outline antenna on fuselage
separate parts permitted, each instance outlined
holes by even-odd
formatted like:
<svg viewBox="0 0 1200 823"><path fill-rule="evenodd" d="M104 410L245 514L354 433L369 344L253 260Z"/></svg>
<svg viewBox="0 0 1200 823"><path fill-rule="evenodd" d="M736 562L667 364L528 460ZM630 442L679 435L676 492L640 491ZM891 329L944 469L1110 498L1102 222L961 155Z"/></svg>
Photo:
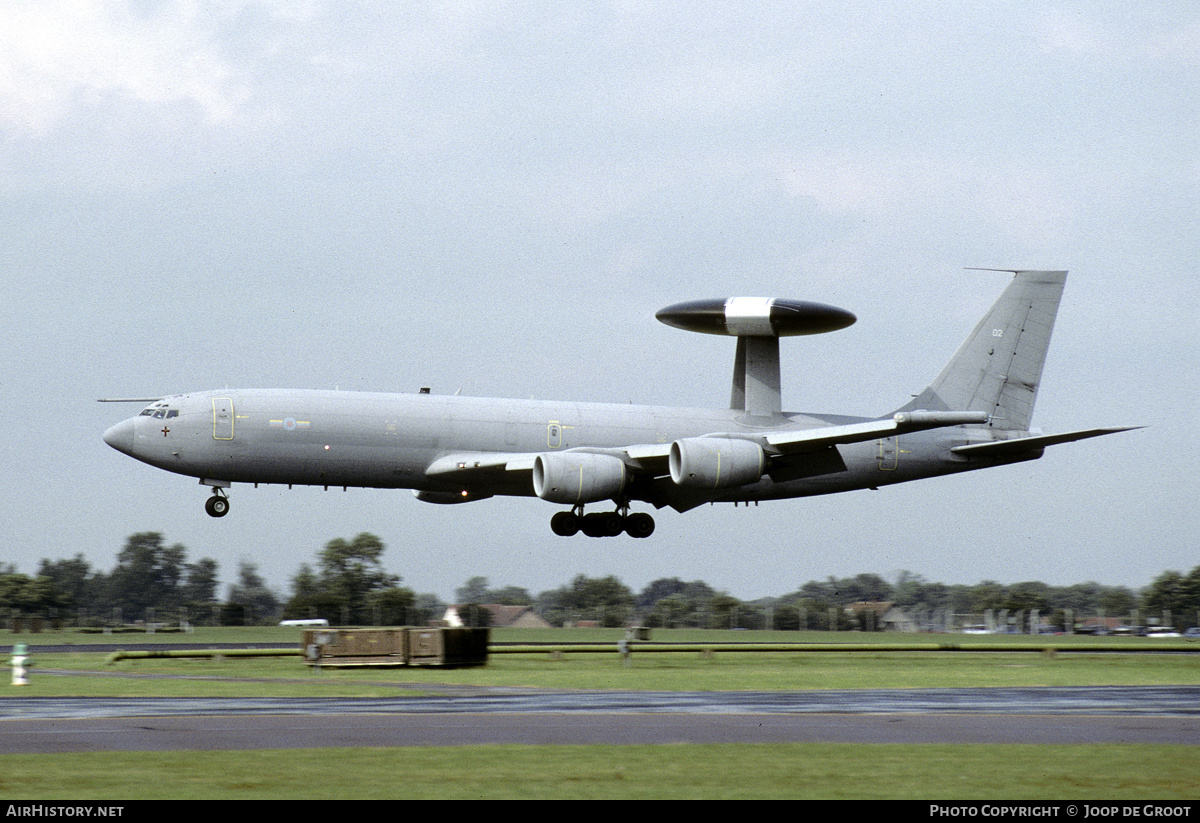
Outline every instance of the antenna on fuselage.
<svg viewBox="0 0 1200 823"><path fill-rule="evenodd" d="M782 413L779 344L779 337L826 333L847 327L857 320L853 314L840 308L818 303L774 298L733 297L693 301L671 305L656 313L656 318L667 325L695 332L726 335L738 337L732 381L730 408L753 417L771 417Z"/></svg>
<svg viewBox="0 0 1200 823"><path fill-rule="evenodd" d="M127 398L103 398L97 399L97 402L106 403L137 403L154 402L163 399L161 396L159 397Z"/></svg>

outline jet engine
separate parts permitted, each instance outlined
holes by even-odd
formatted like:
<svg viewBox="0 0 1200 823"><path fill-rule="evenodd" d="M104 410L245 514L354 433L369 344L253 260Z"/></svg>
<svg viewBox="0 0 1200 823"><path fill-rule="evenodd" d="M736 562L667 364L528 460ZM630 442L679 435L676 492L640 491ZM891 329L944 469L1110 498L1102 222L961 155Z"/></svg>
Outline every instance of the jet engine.
<svg viewBox="0 0 1200 823"><path fill-rule="evenodd" d="M612 499L618 496L624 488L627 480L626 465L619 459L609 455L581 452L542 453L535 458L533 470L533 485L535 494L542 499L563 504L578 505Z"/></svg>
<svg viewBox="0 0 1200 823"><path fill-rule="evenodd" d="M672 444L669 455L670 476L676 485L691 488L710 489L734 487L756 482L761 478L766 468L766 456L761 446L748 440L718 437L699 437L677 440Z"/></svg>

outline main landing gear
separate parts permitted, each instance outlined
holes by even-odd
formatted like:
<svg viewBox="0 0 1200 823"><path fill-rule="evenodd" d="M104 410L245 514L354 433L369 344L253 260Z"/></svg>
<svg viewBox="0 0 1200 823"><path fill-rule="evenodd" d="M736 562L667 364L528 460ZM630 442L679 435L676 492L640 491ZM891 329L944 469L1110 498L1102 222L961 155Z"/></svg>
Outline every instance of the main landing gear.
<svg viewBox="0 0 1200 823"><path fill-rule="evenodd" d="M230 506L229 500L224 491L219 487L214 487L213 494L205 503L205 510L211 516L217 518L225 516L228 513Z"/></svg>
<svg viewBox="0 0 1200 823"><path fill-rule="evenodd" d="M597 512L585 515L582 506L577 506L574 510L555 513L551 520L551 529L556 535L569 537L581 532L590 537L611 537L625 533L635 538L645 538L650 536L655 528L655 521L651 515L644 513L629 514L627 506L613 512Z"/></svg>

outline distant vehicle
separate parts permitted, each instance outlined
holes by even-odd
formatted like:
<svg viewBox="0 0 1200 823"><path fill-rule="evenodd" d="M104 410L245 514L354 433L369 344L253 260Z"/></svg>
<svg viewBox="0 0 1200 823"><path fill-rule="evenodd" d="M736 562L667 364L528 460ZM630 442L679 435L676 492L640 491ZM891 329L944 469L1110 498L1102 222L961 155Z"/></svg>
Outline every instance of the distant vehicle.
<svg viewBox="0 0 1200 823"><path fill-rule="evenodd" d="M1190 627L1185 631L1183 636L1189 641L1200 640L1200 627Z"/></svg>
<svg viewBox="0 0 1200 823"><path fill-rule="evenodd" d="M568 507L552 516L550 529L557 535L649 537L656 525L650 513L629 511L634 501L684 512L710 502L747 503L843 492L1038 459L1049 446L1126 431L1131 427L1102 427L1046 435L1029 427L1067 272L1020 270L933 383L889 414L875 418L782 412L780 337L830 332L855 323L854 314L838 308L804 301L749 297L714 298L671 305L656 313L661 322L686 330L737 338L729 409L703 409L463 397L310 390L214 390L156 399L139 414L109 428L103 439L116 450L156 467L192 477L214 490L204 508L213 517L225 517L230 505L226 490L234 483L410 488L419 501L457 505L498 495L533 496ZM613 510L584 513L584 506L607 503Z"/></svg>
<svg viewBox="0 0 1200 823"><path fill-rule="evenodd" d="M1155 626L1147 628L1146 636L1153 638L1178 638L1182 636L1174 627L1164 626Z"/></svg>
<svg viewBox="0 0 1200 823"><path fill-rule="evenodd" d="M1112 633L1115 635L1131 636L1145 636L1147 632L1145 626L1129 625L1127 626L1120 626L1115 628Z"/></svg>
<svg viewBox="0 0 1200 823"><path fill-rule="evenodd" d="M985 625L969 625L962 628L962 633L967 634L991 634L990 630Z"/></svg>
<svg viewBox="0 0 1200 823"><path fill-rule="evenodd" d="M292 620L284 620L280 622L279 626L296 627L327 627L329 624L327 619L294 619Z"/></svg>

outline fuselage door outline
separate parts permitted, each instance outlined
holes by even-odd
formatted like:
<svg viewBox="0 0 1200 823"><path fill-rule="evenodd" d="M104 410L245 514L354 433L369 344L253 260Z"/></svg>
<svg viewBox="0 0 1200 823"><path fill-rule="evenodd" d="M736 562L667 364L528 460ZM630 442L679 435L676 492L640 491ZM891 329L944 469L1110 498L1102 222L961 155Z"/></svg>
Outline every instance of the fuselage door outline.
<svg viewBox="0 0 1200 823"><path fill-rule="evenodd" d="M878 469L881 471L895 471L898 467L900 451L898 439L898 436L895 437L883 438L877 441L879 449L878 454Z"/></svg>
<svg viewBox="0 0 1200 823"><path fill-rule="evenodd" d="M213 420L213 439L227 441L234 439L234 421L233 402L231 398L212 398Z"/></svg>

